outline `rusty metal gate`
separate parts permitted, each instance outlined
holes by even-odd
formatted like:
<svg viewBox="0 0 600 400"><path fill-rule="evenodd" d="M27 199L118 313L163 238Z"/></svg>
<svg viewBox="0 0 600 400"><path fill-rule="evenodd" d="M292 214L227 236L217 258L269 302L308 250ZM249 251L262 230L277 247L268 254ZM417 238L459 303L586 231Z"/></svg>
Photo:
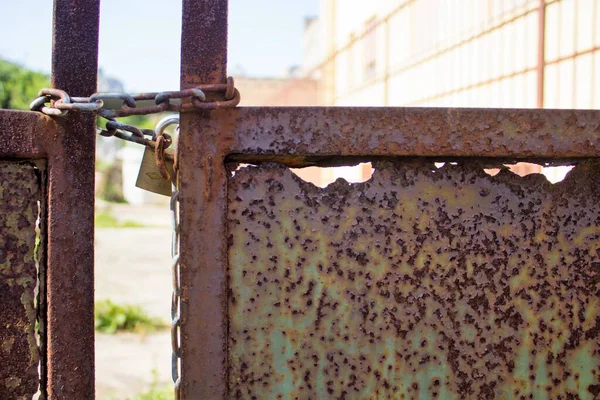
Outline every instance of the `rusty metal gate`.
<svg viewBox="0 0 600 400"><path fill-rule="evenodd" d="M597 398L600 394L600 222L599 200L600 111L418 108L279 108L273 107L191 111L182 113L177 155L180 241L178 288L181 318L174 321L176 393L187 399L248 398ZM41 354L41 385L51 398L93 398L93 117L75 116L57 120L31 113L1 111L0 116L0 193L2 248L0 254L3 304L16 304L0 312L12 328L0 327L4 398L25 396L35 389L37 358ZM183 0L181 90L226 82L227 0ZM95 91L98 2L81 7L73 0L55 0L54 85L84 96ZM339 180L323 190L293 175L291 167L349 165L371 161L376 172L368 182L352 184ZM542 175L516 176L502 165L524 160L546 165L576 165L564 181L551 185ZM36 311L42 330L39 350L33 336ZM41 246L35 246L35 220L40 219ZM36 279L40 288L39 302L33 302ZM501 172L493 177L484 170L500 166ZM84 75L75 60L86 60Z"/></svg>
<svg viewBox="0 0 600 400"><path fill-rule="evenodd" d="M180 151L182 211L182 331L183 393L189 398L546 398L596 398L600 392L600 279L598 194L600 113L596 111L443 109L243 108L203 116L187 115L192 130L182 136ZM297 178L288 168L309 165L337 165L371 160L376 172L366 183L352 184L339 181L322 190ZM542 175L517 176L505 168L493 178L484 171L512 160L577 164L563 182L552 185ZM446 161L440 169L433 161ZM255 164L238 169L238 163Z"/></svg>
<svg viewBox="0 0 600 400"><path fill-rule="evenodd" d="M598 252L600 111L385 108L240 108L183 115L179 152L181 215L181 318L182 394L184 398L520 398L596 398L600 392L600 258ZM182 61L182 87L224 82L226 75L226 2L216 1L184 2ZM295 177L289 167L346 165L370 161L376 170L371 180L356 185L338 181L323 190ZM519 160L551 165L577 164L564 182L552 185L541 175L518 177L505 168L493 178L483 170ZM439 169L433 162L447 162Z"/></svg>
<svg viewBox="0 0 600 400"><path fill-rule="evenodd" d="M52 399L90 399L94 397L94 322L93 317L94 291L94 181L95 119L93 115L69 115L61 119L54 119L38 113L0 110L0 301L0 399L30 399L39 388L42 395ZM76 95L89 95L96 91L99 0L87 1L83 8L78 0L56 0L54 9L52 75L52 84Z"/></svg>

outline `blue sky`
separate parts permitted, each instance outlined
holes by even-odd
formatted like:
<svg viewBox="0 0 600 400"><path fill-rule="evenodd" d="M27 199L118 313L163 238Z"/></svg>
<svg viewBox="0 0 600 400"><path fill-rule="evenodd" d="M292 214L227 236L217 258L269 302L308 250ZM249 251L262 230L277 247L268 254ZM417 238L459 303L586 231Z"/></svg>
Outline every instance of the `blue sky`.
<svg viewBox="0 0 600 400"><path fill-rule="evenodd" d="M181 15L181 0L101 0L100 56L100 66L106 73L123 81L127 91L150 91L173 90L179 87L179 71ZM229 67L231 72L239 75L239 66L248 76L281 76L287 67L302 63L304 17L318 15L318 0L229 0ZM39 71L50 72L51 48L51 28L52 0L0 0L0 57L16 62Z"/></svg>

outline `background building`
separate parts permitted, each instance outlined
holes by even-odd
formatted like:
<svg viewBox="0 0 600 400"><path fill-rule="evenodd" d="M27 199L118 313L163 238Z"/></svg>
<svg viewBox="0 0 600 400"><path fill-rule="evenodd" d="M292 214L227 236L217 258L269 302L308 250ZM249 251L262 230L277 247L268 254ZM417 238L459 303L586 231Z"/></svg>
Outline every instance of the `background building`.
<svg viewBox="0 0 600 400"><path fill-rule="evenodd" d="M319 77L319 104L330 106L409 106L551 108L600 108L600 0L383 0L373 1L351 0L321 0L319 20L307 24L305 76ZM520 165L513 170L521 174L541 171L541 167L534 165ZM561 179L564 169L544 171L551 180ZM353 176L367 175L356 171Z"/></svg>
<svg viewBox="0 0 600 400"><path fill-rule="evenodd" d="M270 106L274 105L285 106L308 106L316 104L318 100L317 81L313 79L298 77L268 78L263 78L239 76L235 75L235 85L242 95L240 105L243 106Z"/></svg>
<svg viewBox="0 0 600 400"><path fill-rule="evenodd" d="M318 67L322 72L324 105L495 107L600 108L600 0L386 0L367 2L356 0L322 0L320 22L323 35L324 56Z"/></svg>

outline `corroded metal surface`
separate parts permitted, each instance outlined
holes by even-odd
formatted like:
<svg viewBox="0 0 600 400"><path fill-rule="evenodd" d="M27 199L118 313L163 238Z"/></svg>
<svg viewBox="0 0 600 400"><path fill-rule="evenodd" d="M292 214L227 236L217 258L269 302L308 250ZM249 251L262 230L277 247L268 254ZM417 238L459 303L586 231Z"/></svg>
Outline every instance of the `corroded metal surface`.
<svg viewBox="0 0 600 400"><path fill-rule="evenodd" d="M505 160L524 159L563 163L583 157L600 157L600 111L578 110L447 109L443 108L347 108L277 107L273 108L241 108L182 114L180 142L178 146L181 210L181 242L182 382L183 394L189 398L224 398L226 393L225 374L228 369L226 349L227 335L226 306L227 302L226 197L226 172L224 164L231 160L253 163L276 161L291 167L313 165L341 165L351 162L401 156L423 156L450 160L462 157L493 157ZM199 67L193 80L182 78L182 87L200 82L202 78L212 79L213 59L209 58L205 69ZM221 30L212 30L208 20L197 32L197 38L208 37ZM226 41L220 36L211 40L224 46ZM219 78L224 79L226 70L221 64Z"/></svg>
<svg viewBox="0 0 600 400"><path fill-rule="evenodd" d="M530 398L597 398L600 393L600 256L597 249L600 236L599 182L600 165L589 161L577 166L563 182L551 186L541 174L521 178L505 170L491 178L477 164L435 166L424 161L378 162L373 178L365 183L350 185L340 180L323 190L300 180L283 166L269 165L239 169L228 183L229 275L228 334L229 396L233 398Z"/></svg>
<svg viewBox="0 0 600 400"><path fill-rule="evenodd" d="M40 198L39 182L33 166L28 164L0 161L0 251L0 399L29 399L36 393L39 383L38 369L39 355L35 332L36 312L34 290L38 281L35 260L36 238L36 221L38 217L38 202Z"/></svg>
<svg viewBox="0 0 600 400"><path fill-rule="evenodd" d="M182 7L181 65L181 89L191 88L201 84L218 84L226 82L227 60L228 0L183 0Z"/></svg>
<svg viewBox="0 0 600 400"><path fill-rule="evenodd" d="M26 111L4 110L0 110L0 158L25 158L36 159L43 158L46 153L44 137L50 134L53 129L56 129L56 125L52 119L41 114Z"/></svg>
<svg viewBox="0 0 600 400"><path fill-rule="evenodd" d="M398 156L543 158L596 157L600 155L600 111L592 110L478 109L437 108L301 107L272 107L266 108L239 108L214 112L203 126L204 130L216 130L220 132L219 142L227 145L227 153L242 161L270 158L290 166L310 165L315 156L327 157L352 156Z"/></svg>
<svg viewBox="0 0 600 400"><path fill-rule="evenodd" d="M48 207L47 330L47 365L48 397L52 399L94 399L94 207L95 115L76 115L72 113L57 121L53 141L48 136ZM98 43L100 0L55 0L53 24L52 86L66 91L73 96L89 96L96 91L98 63Z"/></svg>
<svg viewBox="0 0 600 400"><path fill-rule="evenodd" d="M206 131L206 122L214 115L214 111L201 111L181 114L181 119L178 149L181 244L180 256L181 312L181 397L187 399L226 399L226 227L224 223L226 206L226 176L222 161L223 157L222 148L213 138L219 135L216 131ZM227 60L227 24L228 0L183 0L182 8L181 74L180 85L182 90L202 84L220 84L226 82Z"/></svg>
<svg viewBox="0 0 600 400"><path fill-rule="evenodd" d="M46 323L41 339L41 391L43 396L54 399L94 399L94 320L93 315L94 297L94 201L95 119L93 115L71 115L58 119L53 119L38 113L0 110L0 158L36 159L47 163L44 187L47 198L42 203L47 218L41 221L45 232L41 245L47 249L41 267L46 287L41 287L41 313ZM96 92L99 7L99 0L91 0L84 3L77 0L55 0L54 4L52 84L76 96L87 96Z"/></svg>

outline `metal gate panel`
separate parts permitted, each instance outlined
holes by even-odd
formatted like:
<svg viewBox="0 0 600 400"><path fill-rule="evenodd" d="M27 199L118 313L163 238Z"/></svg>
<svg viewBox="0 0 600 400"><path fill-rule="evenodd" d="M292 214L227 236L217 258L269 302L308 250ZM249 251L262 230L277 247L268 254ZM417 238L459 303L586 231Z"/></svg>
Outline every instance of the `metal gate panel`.
<svg viewBox="0 0 600 400"><path fill-rule="evenodd" d="M40 245L44 250L40 262L40 288L37 311L42 329L40 339L41 364L40 369L41 390L51 398L94 398L94 367L93 276L94 150L95 142L93 116L77 116L58 122L38 113L0 110L0 159L24 162L29 160L45 167L41 173L39 198L42 211L40 222ZM7 364L1 364L0 370L3 375ZM16 354L11 354L11 360L19 361ZM6 238L3 231L1 238Z"/></svg>
<svg viewBox="0 0 600 400"><path fill-rule="evenodd" d="M33 112L0 110L0 160L38 161L46 164L42 185L41 206L45 211L41 220L41 245L45 250L40 266L39 318L45 329L41 337L41 388L43 396L53 399L94 399L94 321L93 317L94 297L94 209L95 117L90 114L69 115L55 119ZM54 0L52 71L52 86L66 91L74 96L86 96L96 92L99 12L99 0L86 1L84 7L79 0ZM0 365L0 370L4 371L5 365Z"/></svg>
<svg viewBox="0 0 600 400"><path fill-rule="evenodd" d="M593 187L596 166L580 164L569 181L554 187L533 178L518 179L505 173L493 179L481 173L481 167L517 161L532 161L547 165L571 164L600 156L600 115L599 111L414 108L276 108L237 108L182 113L178 150L180 220L181 394L183 398L261 398L280 393L327 398L346 390L377 388L383 398L393 388L412 394L483 393L547 393L547 385L588 398L595 395L598 374L596 318L597 279L594 240L596 189L568 197L567 191L580 192L584 181ZM227 0L183 0L181 89L227 81ZM380 162L370 184L333 186L344 195L340 200L332 188L320 191L293 178L287 167L348 165L362 161ZM401 239L400 234L370 225L368 218L387 219L394 201L410 209L397 224L405 230L406 251L381 241L390 238ZM334 238L349 230L348 237L339 239L340 249L306 241L313 234L323 241L331 239L323 234L304 231L321 227ZM359 224L333 232L320 218L326 209L331 219L348 216ZM377 235L380 240L358 243L349 234L359 227ZM402 265L381 262L384 256L371 248L386 245ZM391 196L397 182L403 182L417 198ZM433 174L430 160L459 163ZM470 209L446 219L462 203L480 207L480 216ZM345 344L341 323L360 329ZM260 164L275 162L281 166L261 166L233 172L239 163ZM466 248L438 250L433 241L438 237L448 245L460 245ZM500 265L490 250L507 252L521 234L514 254L499 253ZM345 289L353 288L356 297L341 303ZM281 204L265 204L274 181L273 195ZM447 328L446 339L424 337ZM361 360L358 352L376 347L376 351ZM396 268L403 268L402 284L395 283ZM395 293L404 306L391 311ZM397 342L410 349L398 349L406 359L395 356ZM538 353L556 354L556 358L542 360ZM509 204L491 204L497 195ZM464 234L453 222L465 222ZM355 269L354 281L348 280L349 269ZM322 299L325 284L334 285ZM535 317L528 309L544 309ZM284 337L280 327L294 331ZM537 245L528 252L521 244ZM574 246L560 238L575 238ZM411 221L422 231L409 230ZM504 378L493 385L491 376ZM570 217L568 225L555 224ZM446 298L439 292L448 285ZM548 271L541 264L554 263ZM262 190L267 198L255 198ZM416 220L421 206L423 217Z"/></svg>
<svg viewBox="0 0 600 400"><path fill-rule="evenodd" d="M292 392L304 397L341 396L345 386L348 397L378 389L382 397L395 392L439 394L545 393L549 390L592 397L597 389L596 297L599 287L595 276L596 168L592 160L600 156L600 115L599 111L388 108L240 108L183 115L179 149L181 211L182 359L182 390L186 398L267 397ZM363 161L376 162L374 181L360 185L336 185L322 191L293 178L287 167L347 165ZM536 176L517 178L507 171L491 179L482 168L519 160L538 162L545 165L579 164L567 181L553 186ZM407 209L396 223L403 233L388 231L395 215L380 208L397 202ZM405 251L397 242L386 247L395 264L375 251L388 240L404 240ZM235 171L239 163L262 164L275 162L280 167L252 167ZM280 191L274 205L269 203L269 188ZM459 162L436 170L432 161ZM361 243L351 237L352 229L365 238ZM559 225L570 216L573 226ZM557 304L573 309L568 312L557 309ZM347 216L357 227L345 226ZM329 235L339 241L324 244ZM526 309L543 310L537 316ZM491 378L503 376L494 386ZM477 215L469 206L480 207ZM354 282L347 277L352 269ZM397 345L402 358L394 353Z"/></svg>
<svg viewBox="0 0 600 400"><path fill-rule="evenodd" d="M563 182L553 185L540 175L522 178L506 170L491 178L476 161L436 168L433 162L397 160L375 163L374 177L364 184L349 184L341 179L324 190L301 180L287 168L276 164L238 169L228 183L228 381L230 398L516 398L533 396L537 398L592 398L600 393L600 256L597 252L600 235L599 184L600 164L596 161L580 163Z"/></svg>
<svg viewBox="0 0 600 400"><path fill-rule="evenodd" d="M202 124L203 131L219 131L214 146L221 146L231 158L244 160L247 154L253 160L284 160L286 164L303 166L327 162L326 157L398 156L465 157L493 157L519 159L545 158L550 160L597 156L600 145L600 120L598 111L590 110L493 109L473 108L400 108L349 107L247 107L213 112Z"/></svg>
<svg viewBox="0 0 600 400"><path fill-rule="evenodd" d="M0 161L0 229L0 305L0 365L0 398L21 399L31 398L37 392L40 380L38 371L39 351L35 330L37 316L35 290L38 283L38 275L36 267L36 225L38 217L38 202L41 198L40 194L41 190L39 179L33 165L25 163L4 162Z"/></svg>

